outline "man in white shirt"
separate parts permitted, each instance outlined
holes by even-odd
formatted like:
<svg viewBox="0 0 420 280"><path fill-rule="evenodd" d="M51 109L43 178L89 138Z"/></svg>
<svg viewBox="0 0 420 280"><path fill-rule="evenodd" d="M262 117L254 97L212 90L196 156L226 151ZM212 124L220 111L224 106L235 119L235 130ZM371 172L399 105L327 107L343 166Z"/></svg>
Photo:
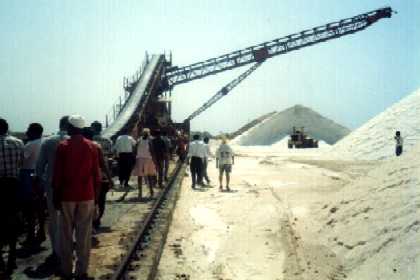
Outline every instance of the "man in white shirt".
<svg viewBox="0 0 420 280"><path fill-rule="evenodd" d="M218 148L216 154L216 166L219 170L219 182L220 184L219 188L221 192L223 189L223 183L222 185L223 177L223 173L227 174L226 175L226 191L230 191L229 185L230 181L230 174L232 170L232 166L234 163L234 155L233 151L229 145L227 143L226 137L222 139L222 143Z"/></svg>
<svg viewBox="0 0 420 280"><path fill-rule="evenodd" d="M195 189L196 182L197 183L202 186L202 177L203 159L205 158L206 154L206 149L204 145L200 140L200 136L197 134L193 136L193 141L190 143L189 148L188 155L188 159L190 163L190 168L192 180L192 188Z"/></svg>
<svg viewBox="0 0 420 280"><path fill-rule="evenodd" d="M130 178L131 172L135 162L134 149L136 142L130 135L120 135L117 139L113 148L115 154L117 155L118 159L119 179L121 187L126 186L124 187L129 187L128 183Z"/></svg>

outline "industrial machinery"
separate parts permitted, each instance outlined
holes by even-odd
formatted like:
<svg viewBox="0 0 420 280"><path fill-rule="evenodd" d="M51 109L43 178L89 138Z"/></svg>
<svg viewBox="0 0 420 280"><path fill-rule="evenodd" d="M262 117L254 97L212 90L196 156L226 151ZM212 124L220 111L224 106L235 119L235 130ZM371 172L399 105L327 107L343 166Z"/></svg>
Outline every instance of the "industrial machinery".
<svg viewBox="0 0 420 280"><path fill-rule="evenodd" d="M390 18L393 12L390 6L320 26L239 50L200 62L181 67L172 65L172 54L168 58L164 55L155 55L150 58L146 56L145 63L132 79L124 79L125 97L111 111L111 115L106 118L107 127L103 133L107 137L115 137L123 133L135 131L142 127L153 127L174 128L171 117L171 104L170 100L172 90L175 86L249 64L253 64L249 69L226 85L205 103L190 115L184 122L177 125L177 127L189 127L189 122L230 92L237 85L247 77L269 58L284 54L317 44L361 31L384 18Z"/></svg>
<svg viewBox="0 0 420 280"><path fill-rule="evenodd" d="M294 147L297 148L318 148L318 140L308 137L308 136L304 131L304 127L301 127L299 131L296 127L293 127L292 134L291 132L290 138L288 141L288 148L290 149Z"/></svg>

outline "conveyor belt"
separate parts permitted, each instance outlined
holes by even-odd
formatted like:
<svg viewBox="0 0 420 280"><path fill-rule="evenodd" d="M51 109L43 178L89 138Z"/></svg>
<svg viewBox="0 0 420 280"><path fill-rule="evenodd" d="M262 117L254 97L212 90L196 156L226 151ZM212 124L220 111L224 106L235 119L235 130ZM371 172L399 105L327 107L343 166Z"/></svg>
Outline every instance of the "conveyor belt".
<svg viewBox="0 0 420 280"><path fill-rule="evenodd" d="M102 132L102 135L109 138L113 138L122 133L128 133L130 129L132 129L139 117L143 112L144 106L148 99L153 88L156 76L159 75L164 61L164 55L153 55L150 60L140 78L130 98L124 106L122 111L114 122Z"/></svg>

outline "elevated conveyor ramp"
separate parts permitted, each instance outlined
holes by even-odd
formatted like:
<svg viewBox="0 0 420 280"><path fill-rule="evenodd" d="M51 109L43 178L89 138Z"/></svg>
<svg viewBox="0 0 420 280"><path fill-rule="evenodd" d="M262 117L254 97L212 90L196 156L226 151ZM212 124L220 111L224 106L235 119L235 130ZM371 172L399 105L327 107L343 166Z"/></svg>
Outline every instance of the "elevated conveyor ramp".
<svg viewBox="0 0 420 280"><path fill-rule="evenodd" d="M114 122L112 122L110 126L103 130L102 135L109 138L113 138L124 133L128 133L132 130L142 114L152 92L154 87L158 84L164 61L164 55L153 55L150 60L140 78L131 96L125 104L122 110Z"/></svg>

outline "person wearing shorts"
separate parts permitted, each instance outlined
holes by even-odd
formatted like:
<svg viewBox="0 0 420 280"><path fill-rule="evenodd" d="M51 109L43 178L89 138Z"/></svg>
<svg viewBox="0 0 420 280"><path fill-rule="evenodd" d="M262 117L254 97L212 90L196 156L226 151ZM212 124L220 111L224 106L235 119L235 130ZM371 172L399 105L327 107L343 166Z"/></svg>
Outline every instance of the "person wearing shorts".
<svg viewBox="0 0 420 280"><path fill-rule="evenodd" d="M223 189L223 174L227 175L226 176L226 191L230 191L229 185L230 181L230 174L232 170L232 166L234 163L234 155L233 151L229 145L228 146L226 138L223 138L221 144L218 148L216 152L216 166L219 170L219 184L220 182L219 188L221 192Z"/></svg>
<svg viewBox="0 0 420 280"><path fill-rule="evenodd" d="M152 148L150 136L150 129L144 129L141 137L138 141L137 148L136 164L133 170L132 175L138 177L138 200L142 199L142 178L144 177L147 181L148 187L149 185L150 197L152 198L154 194L153 188L156 182L156 174L157 174L155 165L153 148Z"/></svg>

